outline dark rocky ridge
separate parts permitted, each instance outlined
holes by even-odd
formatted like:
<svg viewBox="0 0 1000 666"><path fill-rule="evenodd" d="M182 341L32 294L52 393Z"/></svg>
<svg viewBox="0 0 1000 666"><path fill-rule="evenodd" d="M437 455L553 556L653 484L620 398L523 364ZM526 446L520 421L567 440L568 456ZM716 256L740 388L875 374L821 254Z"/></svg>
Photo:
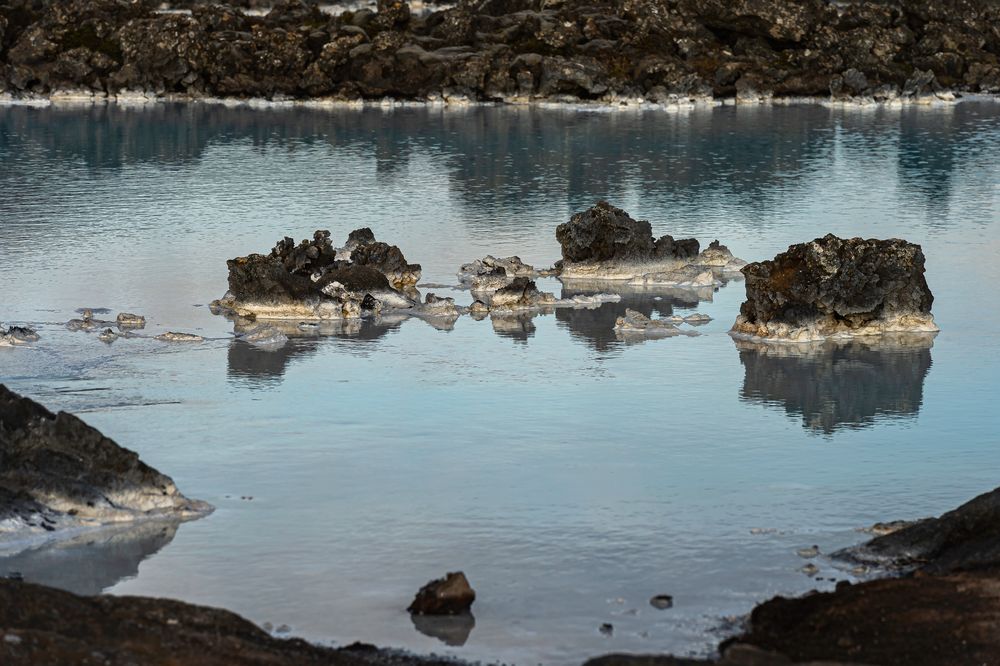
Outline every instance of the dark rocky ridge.
<svg viewBox="0 0 1000 666"><path fill-rule="evenodd" d="M854 238L845 240L829 234L810 242L793 245L772 260L752 263L743 268L747 296L732 331L735 335L755 338L803 341L818 340L834 336L870 335L892 332L934 332L938 330L930 313L933 298L924 276L924 257L920 246L898 239L883 240Z"/></svg>
<svg viewBox="0 0 1000 666"><path fill-rule="evenodd" d="M65 528L93 526L149 518L182 518L199 516L212 511L207 503L188 499L179 492L171 479L142 462L136 453L121 447L73 415L63 412L54 414L36 402L20 396L0 384L0 525L0 538L16 538L31 534L42 535Z"/></svg>
<svg viewBox="0 0 1000 666"><path fill-rule="evenodd" d="M532 0L461 0L456 7L416 17L403 1L379 0L377 13L363 9L332 17L299 0L281 2L264 17L252 17L225 5L195 5L191 15L158 13L153 0L4 0L0 7L0 92L45 94L65 89L114 94L124 90L166 95L347 99L461 97L478 100L547 99L611 100L642 98L656 102L711 96L748 100L770 96L871 97L877 99L931 95L942 88L989 93L1000 91L1000 7L996 0L928 0L834 3L817 0L789 3L778 0L566 0L558 4Z"/></svg>

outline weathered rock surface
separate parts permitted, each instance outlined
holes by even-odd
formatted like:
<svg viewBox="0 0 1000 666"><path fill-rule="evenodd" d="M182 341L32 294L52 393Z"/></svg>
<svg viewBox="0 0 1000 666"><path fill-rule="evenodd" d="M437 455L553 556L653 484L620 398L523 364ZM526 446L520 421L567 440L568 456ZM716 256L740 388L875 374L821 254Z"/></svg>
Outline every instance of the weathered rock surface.
<svg viewBox="0 0 1000 666"><path fill-rule="evenodd" d="M458 273L458 277L461 284L470 288L474 293L487 294L494 292L498 289L507 285L516 277L534 278L538 275L533 266L527 265L517 256L498 258L488 255L482 259L479 259L461 266Z"/></svg>
<svg viewBox="0 0 1000 666"><path fill-rule="evenodd" d="M80 596L47 587L0 579L0 663L11 666L33 666L37 664L89 664L171 666L178 664L197 666L240 664L251 666L293 666L306 665L361 666L373 664L454 666L455 662L446 659L422 658L396 652L379 650L371 645L356 644L338 649L316 646L299 639L279 639L232 612L165 599L121 596Z"/></svg>
<svg viewBox="0 0 1000 666"><path fill-rule="evenodd" d="M920 246L902 240L842 239L831 234L814 241L791 246L772 260L749 264L742 271L746 278L747 298L732 330L732 334L753 339L771 339L797 341L811 341L829 338L874 335L896 332L934 332L938 330L930 312L933 298L924 276L924 257Z"/></svg>
<svg viewBox="0 0 1000 666"><path fill-rule="evenodd" d="M430 615L455 615L469 612L476 597L475 593L463 572L448 572L444 578L433 580L420 589L408 609L411 614Z"/></svg>
<svg viewBox="0 0 1000 666"><path fill-rule="evenodd" d="M25 536L43 535L61 528L91 526L150 518L195 517L210 512L212 508L203 502L188 499L179 492L171 479L140 461L137 454L121 447L73 415L62 412L54 414L32 400L19 396L0 384L0 542Z"/></svg>
<svg viewBox="0 0 1000 666"><path fill-rule="evenodd" d="M864 544L837 552L834 557L885 567L893 567L933 574L990 569L1000 570L1000 487L975 498L963 505L936 518L925 519L871 540Z"/></svg>
<svg viewBox="0 0 1000 666"><path fill-rule="evenodd" d="M0 328L0 347L7 346L23 345L38 341L40 338L37 332L30 328L18 326L12 326L7 329Z"/></svg>
<svg viewBox="0 0 1000 666"><path fill-rule="evenodd" d="M590 209L573 215L569 221L556 227L556 238L561 247L560 278L566 280L600 280L623 281L632 286L653 286L697 288L721 284L721 275L727 271L731 273L744 265L716 241L703 253L699 253L700 245L697 239L675 239L668 234L654 240L650 222L634 220L626 211L601 201Z"/></svg>
<svg viewBox="0 0 1000 666"><path fill-rule="evenodd" d="M505 309L510 310L531 309L554 305L557 301L552 293L538 291L535 281L525 277L519 277L513 279L509 284L496 290L490 298L490 310Z"/></svg>
<svg viewBox="0 0 1000 666"><path fill-rule="evenodd" d="M387 307L411 307L413 302L393 286L410 287L419 280L420 266L406 262L399 248L375 241L370 229L352 231L345 248L339 251L333 246L329 231L316 231L313 237L296 244L292 238L286 237L277 243L269 255L254 254L229 260L229 292L213 304L216 309L261 319L335 320L360 318L364 314Z"/></svg>
<svg viewBox="0 0 1000 666"><path fill-rule="evenodd" d="M758 0L730 3L717 0L592 0L489 2L462 0L455 6L418 15L404 2L379 2L377 12L363 9L330 16L299 0L284 1L264 16L249 16L229 6L183 0L192 14L157 14L157 0L5 0L0 6L0 91L46 94L66 90L113 94L123 90L164 95L358 99L401 98L503 100L644 100L666 104L715 96L750 102L794 95L884 100L946 97L941 89L1000 92L1000 42L994 28L1000 21L1000 7L990 0L831 3ZM241 6L258 0L236 0Z"/></svg>

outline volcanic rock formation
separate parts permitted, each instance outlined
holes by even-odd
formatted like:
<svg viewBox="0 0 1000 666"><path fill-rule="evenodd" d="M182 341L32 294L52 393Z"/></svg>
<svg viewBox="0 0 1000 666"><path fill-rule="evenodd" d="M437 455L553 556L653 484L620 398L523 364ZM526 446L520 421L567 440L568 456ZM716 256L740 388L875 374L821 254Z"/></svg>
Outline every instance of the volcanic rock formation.
<svg viewBox="0 0 1000 666"><path fill-rule="evenodd" d="M897 239L883 240L854 238L842 239L830 234L812 242L793 245L772 260L749 264L742 271L746 279L747 298L732 330L733 335L756 339L811 341L835 337L865 336L893 332L934 332L938 330L930 313L933 297L924 278L924 257L920 246Z"/></svg>

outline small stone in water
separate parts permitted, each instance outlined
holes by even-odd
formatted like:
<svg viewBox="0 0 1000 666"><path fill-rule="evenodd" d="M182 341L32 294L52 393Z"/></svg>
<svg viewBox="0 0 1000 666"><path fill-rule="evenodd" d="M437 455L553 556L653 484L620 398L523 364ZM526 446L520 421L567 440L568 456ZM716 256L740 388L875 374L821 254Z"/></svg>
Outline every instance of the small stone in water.
<svg viewBox="0 0 1000 666"><path fill-rule="evenodd" d="M817 545L812 546L807 548L803 548L796 551L798 556L802 558L808 559L813 558L819 555L819 549Z"/></svg>
<svg viewBox="0 0 1000 666"><path fill-rule="evenodd" d="M809 563L798 570L808 576L814 576L818 573L820 569L816 565Z"/></svg>
<svg viewBox="0 0 1000 666"><path fill-rule="evenodd" d="M275 633L282 634L289 633L291 630L290 626L286 624L282 624L275 629Z"/></svg>
<svg viewBox="0 0 1000 666"><path fill-rule="evenodd" d="M658 609L663 610L671 608L673 605L673 599L671 595L661 594L663 595L656 595L650 599L650 605Z"/></svg>
<svg viewBox="0 0 1000 666"><path fill-rule="evenodd" d="M610 636L613 634L614 628L612 624L608 623L603 623L599 629L600 633L606 636Z"/></svg>

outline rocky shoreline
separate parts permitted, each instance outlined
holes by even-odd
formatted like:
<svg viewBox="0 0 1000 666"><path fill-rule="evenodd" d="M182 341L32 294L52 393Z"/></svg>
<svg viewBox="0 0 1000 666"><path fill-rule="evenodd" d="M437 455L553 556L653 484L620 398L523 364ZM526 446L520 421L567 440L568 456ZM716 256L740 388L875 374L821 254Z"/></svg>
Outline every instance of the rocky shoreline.
<svg viewBox="0 0 1000 666"><path fill-rule="evenodd" d="M439 103L580 103L673 105L729 100L739 103L810 99L882 103L951 101L958 94L1000 93L999 5L988 0L830 3L818 0L804 2L685 0L562 0L463 0L452 7L418 13L399 0L379 0L375 6L328 14L300 0L283 0L262 16L224 5L191 2L189 12L165 12L153 0L5 0L0 6L0 94L10 99L77 97L96 99L255 99L336 103L391 99Z"/></svg>

